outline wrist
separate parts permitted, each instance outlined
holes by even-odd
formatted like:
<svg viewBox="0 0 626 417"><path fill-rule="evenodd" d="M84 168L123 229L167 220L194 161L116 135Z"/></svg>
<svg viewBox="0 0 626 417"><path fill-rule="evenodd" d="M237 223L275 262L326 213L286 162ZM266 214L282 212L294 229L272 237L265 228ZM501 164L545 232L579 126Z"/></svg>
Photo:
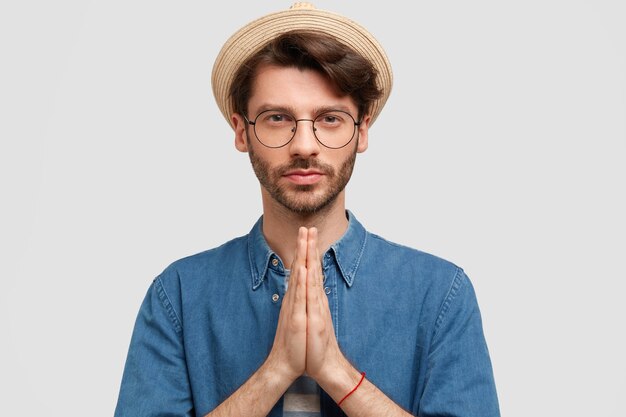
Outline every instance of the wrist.
<svg viewBox="0 0 626 417"><path fill-rule="evenodd" d="M319 375L316 379L317 382L324 391L337 403L343 399L362 379L362 374L345 359L336 366L330 366Z"/></svg>
<svg viewBox="0 0 626 417"><path fill-rule="evenodd" d="M284 365L284 362L279 360L275 360L270 356L261 366L259 370L264 376L268 383L284 389L285 392L289 386L300 376L290 368Z"/></svg>

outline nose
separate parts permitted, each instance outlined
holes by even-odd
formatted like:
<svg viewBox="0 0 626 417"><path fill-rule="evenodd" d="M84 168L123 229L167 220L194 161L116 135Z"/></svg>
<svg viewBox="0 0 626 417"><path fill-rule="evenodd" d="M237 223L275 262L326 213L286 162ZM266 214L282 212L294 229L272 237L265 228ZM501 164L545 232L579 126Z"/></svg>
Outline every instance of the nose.
<svg viewBox="0 0 626 417"><path fill-rule="evenodd" d="M315 156L319 154L321 145L317 140L314 134L313 127L313 120L307 119L298 119L295 128L296 130L292 139L289 144L289 149L292 156L306 159L312 156Z"/></svg>

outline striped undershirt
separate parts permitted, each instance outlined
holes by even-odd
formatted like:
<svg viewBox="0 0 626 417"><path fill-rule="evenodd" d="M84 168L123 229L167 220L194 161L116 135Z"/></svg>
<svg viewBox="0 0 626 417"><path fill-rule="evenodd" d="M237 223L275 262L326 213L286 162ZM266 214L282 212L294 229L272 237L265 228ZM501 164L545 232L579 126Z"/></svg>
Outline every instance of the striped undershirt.
<svg viewBox="0 0 626 417"><path fill-rule="evenodd" d="M287 391L284 396L283 413L283 417L320 417L320 389L316 382L309 376L303 375L294 382Z"/></svg>
<svg viewBox="0 0 626 417"><path fill-rule="evenodd" d="M305 374L299 377L289 388L284 395L283 408L283 417L320 417L320 389L317 383L312 378ZM286 290L289 282L290 271L286 269L285 284Z"/></svg>

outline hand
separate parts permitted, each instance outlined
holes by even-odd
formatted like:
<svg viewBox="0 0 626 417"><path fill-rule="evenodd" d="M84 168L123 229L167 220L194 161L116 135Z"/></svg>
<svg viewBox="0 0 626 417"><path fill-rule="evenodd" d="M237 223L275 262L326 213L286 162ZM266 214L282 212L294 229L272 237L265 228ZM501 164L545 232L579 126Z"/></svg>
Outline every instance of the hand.
<svg viewBox="0 0 626 417"><path fill-rule="evenodd" d="M300 227L288 290L283 300L273 346L267 361L270 366L292 381L305 372L321 385L335 377L339 368L352 368L341 352L336 339L327 297L323 288L323 278L317 240L318 234L316 227L309 229Z"/></svg>
<svg viewBox="0 0 626 417"><path fill-rule="evenodd" d="M274 369L278 369L283 376L292 381L304 373L306 366L307 324L306 301L306 287L307 269L306 265L308 229L301 227L299 231L294 259L292 266L288 289L283 300L273 346L267 360L268 365Z"/></svg>
<svg viewBox="0 0 626 417"><path fill-rule="evenodd" d="M255 416L266 416L271 409L294 381L306 371L334 401L339 402L362 381L358 396L353 395L341 406L347 415L372 416L388 415L411 417L367 380L363 381L360 373L349 363L340 350L335 335L327 298L323 288L323 277L317 243L317 229L301 227L299 231L289 285L282 304L273 346L265 363L235 393L206 416L215 417L238 415Z"/></svg>
<svg viewBox="0 0 626 417"><path fill-rule="evenodd" d="M347 362L339 348L335 334L327 297L324 291L321 264L317 243L317 228L311 228L308 232L308 238L306 256L306 316L307 320L306 361L306 373L320 383L328 378L332 378L333 374L339 366Z"/></svg>

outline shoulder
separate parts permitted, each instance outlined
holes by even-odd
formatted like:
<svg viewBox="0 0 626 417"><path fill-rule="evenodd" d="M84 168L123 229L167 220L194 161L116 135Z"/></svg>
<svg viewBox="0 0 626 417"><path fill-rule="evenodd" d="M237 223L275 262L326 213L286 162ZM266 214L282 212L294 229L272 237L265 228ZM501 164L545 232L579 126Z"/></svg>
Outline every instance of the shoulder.
<svg viewBox="0 0 626 417"><path fill-rule="evenodd" d="M368 232L365 252L359 268L363 268L362 271L378 271L379 277L393 277L393 280L385 279L390 285L413 289L432 300L443 300L448 299L469 287L471 292L471 283L463 268L451 261L436 255L401 244L390 241L376 234Z"/></svg>
<svg viewBox="0 0 626 417"><path fill-rule="evenodd" d="M377 258L384 261L387 265L397 264L412 268L416 268L425 273L443 274L447 275L452 274L456 274L461 268L453 262L433 254L401 244L390 241L374 233L368 232L367 241L367 252L368 258Z"/></svg>
<svg viewBox="0 0 626 417"><path fill-rule="evenodd" d="M474 288L470 279L463 269L453 262L432 254L400 244L389 241L375 234L369 233L368 238L369 248L364 267L369 269L376 268L380 271L379 276L386 278L392 276L393 280L385 279L392 287L399 287L420 299L431 313L436 315L436 328L440 327L446 319L462 310L472 311L476 309L477 305Z"/></svg>
<svg viewBox="0 0 626 417"><path fill-rule="evenodd" d="M213 278L220 278L234 274L232 269L249 269L249 262L247 246L247 234L231 240L217 247L192 255L177 260L168 265L154 280L154 286L157 291L161 291L174 305L183 303L183 299L193 298L211 290L211 286L219 285L222 280Z"/></svg>
<svg viewBox="0 0 626 417"><path fill-rule="evenodd" d="M164 274L169 275L175 274L181 276L193 275L204 270L213 270L223 268L225 260L233 261L235 257L247 256L247 247L248 235L244 235L233 239L217 247L200 252L177 260L173 262L165 269Z"/></svg>

